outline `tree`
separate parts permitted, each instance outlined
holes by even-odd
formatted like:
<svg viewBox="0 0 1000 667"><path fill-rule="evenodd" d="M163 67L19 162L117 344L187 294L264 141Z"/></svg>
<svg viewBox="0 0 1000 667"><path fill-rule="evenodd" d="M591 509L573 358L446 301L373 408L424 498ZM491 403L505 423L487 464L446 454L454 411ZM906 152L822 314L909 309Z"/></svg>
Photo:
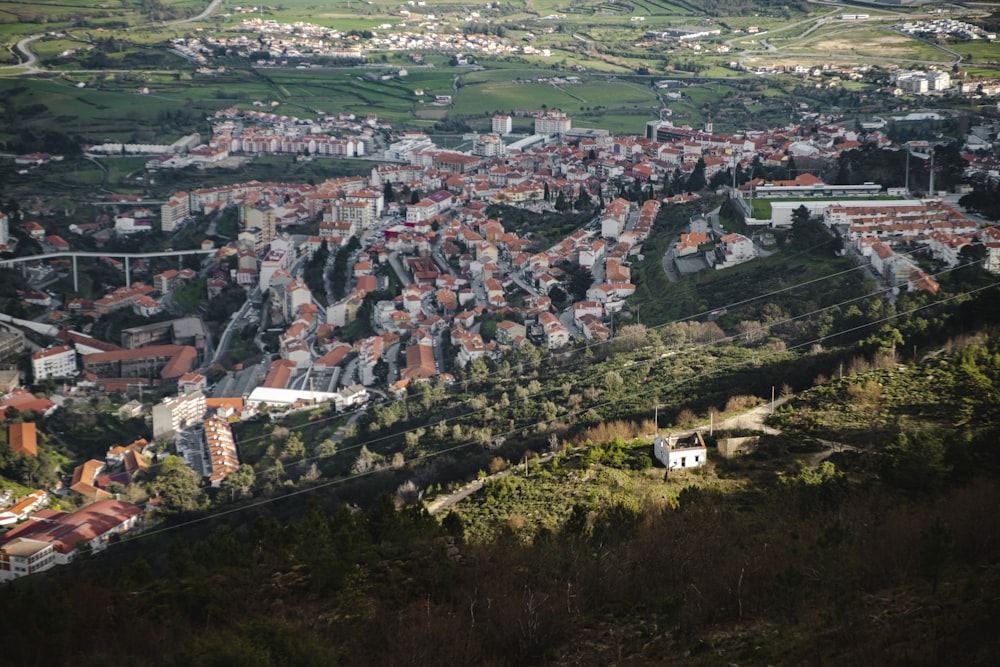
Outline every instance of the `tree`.
<svg viewBox="0 0 1000 667"><path fill-rule="evenodd" d="M333 457L337 453L338 449L337 443L331 439L326 439L317 445L314 451L314 454L321 459Z"/></svg>
<svg viewBox="0 0 1000 667"><path fill-rule="evenodd" d="M919 554L922 573L931 583L932 593L936 593L939 581L953 559L956 548L956 542L953 533L940 517L936 517L933 523L919 535Z"/></svg>
<svg viewBox="0 0 1000 667"><path fill-rule="evenodd" d="M564 211L569 210L570 206L566 199L565 193L561 189L557 195L555 205L556 210L560 211Z"/></svg>
<svg viewBox="0 0 1000 667"><path fill-rule="evenodd" d="M616 352L630 352L640 349L649 343L647 326L640 324L629 324L619 328L612 342L612 349Z"/></svg>
<svg viewBox="0 0 1000 667"><path fill-rule="evenodd" d="M163 498L162 507L165 512L174 513L192 511L200 507L201 492L198 475L180 458L176 456L169 456L160 465L153 482L153 486Z"/></svg>
<svg viewBox="0 0 1000 667"><path fill-rule="evenodd" d="M357 474L363 474L372 471L376 466L379 457L368 449L366 445L363 445L352 467L352 473Z"/></svg>
<svg viewBox="0 0 1000 667"><path fill-rule="evenodd" d="M687 190L691 192L698 192L704 189L707 183L706 181L705 172L706 165L703 158L699 158L693 171L688 179L686 186Z"/></svg>
<svg viewBox="0 0 1000 667"><path fill-rule="evenodd" d="M469 364L469 377L476 382L483 382L489 375L489 368L486 362L483 358L476 358Z"/></svg>
<svg viewBox="0 0 1000 667"><path fill-rule="evenodd" d="M220 486L223 492L229 495L231 501L243 498L249 496L256 479L256 475L252 467L248 464L242 464L234 471L228 474L223 480Z"/></svg>
<svg viewBox="0 0 1000 667"><path fill-rule="evenodd" d="M557 307L561 307L566 301L568 297L564 289L563 289L558 285L554 285L549 291L548 296Z"/></svg>
<svg viewBox="0 0 1000 667"><path fill-rule="evenodd" d="M305 448L299 432L292 432L287 439L282 454L283 461L299 461L305 457Z"/></svg>
<svg viewBox="0 0 1000 667"><path fill-rule="evenodd" d="M903 433L899 435L895 444L887 446L881 458L881 475L887 482L912 494L926 494L933 495L943 484L947 475L951 472L951 467L946 461L947 449L942 439L936 434L924 430L910 434Z"/></svg>
<svg viewBox="0 0 1000 667"><path fill-rule="evenodd" d="M624 381L620 373L614 370L609 370L604 377L604 386L610 393L615 394L621 392L624 388Z"/></svg>

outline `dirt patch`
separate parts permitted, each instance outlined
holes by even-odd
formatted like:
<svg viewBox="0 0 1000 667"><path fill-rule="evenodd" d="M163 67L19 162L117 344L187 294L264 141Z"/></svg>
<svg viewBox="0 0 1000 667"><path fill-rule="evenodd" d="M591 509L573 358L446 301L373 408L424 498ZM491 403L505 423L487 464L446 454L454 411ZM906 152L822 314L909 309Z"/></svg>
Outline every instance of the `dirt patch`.
<svg viewBox="0 0 1000 667"><path fill-rule="evenodd" d="M423 109L414 111L414 116L419 119L425 119L438 120L446 118L448 114L447 109Z"/></svg>
<svg viewBox="0 0 1000 667"><path fill-rule="evenodd" d="M884 34L875 39L871 38L856 38L852 39L847 36L838 39L828 38L809 43L806 47L811 50L828 53L839 53L850 52L851 50L892 49L906 48L912 46L913 42L910 38L900 35ZM803 48L803 45L799 45L795 48Z"/></svg>
<svg viewBox="0 0 1000 667"><path fill-rule="evenodd" d="M224 168L231 169L238 168L252 161L252 158L247 156L231 156L217 162L200 164L198 168L203 169Z"/></svg>

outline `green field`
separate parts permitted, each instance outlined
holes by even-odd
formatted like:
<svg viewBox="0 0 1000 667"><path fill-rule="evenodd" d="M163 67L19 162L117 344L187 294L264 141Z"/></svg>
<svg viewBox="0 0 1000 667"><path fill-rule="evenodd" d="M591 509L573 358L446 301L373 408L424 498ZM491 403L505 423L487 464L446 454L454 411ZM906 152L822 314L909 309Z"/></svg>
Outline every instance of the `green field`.
<svg viewBox="0 0 1000 667"><path fill-rule="evenodd" d="M617 2L546 0L477 7L478 18L469 9L440 0L409 8L410 17L399 15L400 4L384 0L335 0L318 7L314 0L291 0L258 13L235 12L228 4L210 20L200 23L170 23L205 8L203 0L175 0L158 3L127 0L101 7L86 1L0 4L0 39L11 42L19 35L49 33L32 45L44 65L62 70L62 78L0 79L8 123L0 127L0 139L51 126L89 141L154 141L165 135L209 130L204 119L220 108L264 102L274 111L307 118L323 112L375 113L395 126L437 131L487 130L491 113L519 108L561 108L580 126L602 127L614 132L639 132L664 104L672 108L674 122L698 125L711 107L719 128L757 127L787 118L791 80L760 82L727 66L743 53L714 53L710 47L734 36L728 30L759 26L768 36L745 35L755 53L745 63L829 61L833 52L856 62L888 58L948 61L950 56L938 48L889 30L882 21L850 23L836 20L837 9L817 8L808 15L784 8L759 6L715 22L700 18L698 6L685 0L632 0ZM552 57L473 55L483 70L450 66L451 52L424 51L425 65L414 65L403 50L372 55L365 67L253 68L237 56L219 59L229 70L223 74L195 74L193 65L167 52L163 45L167 38L231 32L243 19L260 17L284 21L304 20L348 30L457 32L472 30L501 33L513 45L530 38L536 47L552 49ZM705 41L706 51L697 52L673 42L650 41L645 33L669 26L722 25L722 36ZM682 100L660 101L645 80L625 80L639 71L661 78L718 77L726 83L701 83L683 89ZM954 47L972 57L974 74L990 74L989 63L998 59L994 45L968 42ZM795 93L812 108L844 104L839 95L801 90ZM532 80L562 75L581 76L580 84L537 83ZM853 83L840 89L855 97L871 84ZM453 95L453 106L435 105L435 95ZM763 53L761 38L785 53ZM74 48L79 52L66 60L55 57Z"/></svg>

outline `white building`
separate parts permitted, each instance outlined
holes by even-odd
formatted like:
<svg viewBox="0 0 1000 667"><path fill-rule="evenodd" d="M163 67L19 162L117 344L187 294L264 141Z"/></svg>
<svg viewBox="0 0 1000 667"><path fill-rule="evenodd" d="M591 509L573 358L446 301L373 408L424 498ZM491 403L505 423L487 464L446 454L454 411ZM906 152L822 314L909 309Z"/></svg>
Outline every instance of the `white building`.
<svg viewBox="0 0 1000 667"><path fill-rule="evenodd" d="M757 251L752 241L745 236L735 233L729 233L720 238L716 251L717 258L716 269L722 269L751 260L757 257Z"/></svg>
<svg viewBox="0 0 1000 667"><path fill-rule="evenodd" d="M166 398L165 400L153 407L153 437L157 438L174 434L190 425L203 422L206 410L206 404L205 395L200 391L195 391L190 393Z"/></svg>
<svg viewBox="0 0 1000 667"><path fill-rule="evenodd" d="M707 460L707 449L699 431L687 436L670 435L666 437L658 436L654 442L654 455L669 471L704 467Z"/></svg>
<svg viewBox="0 0 1000 667"><path fill-rule="evenodd" d="M512 119L509 115L499 114L493 116L492 120L491 131L495 134L503 135L510 134L513 129L513 124Z"/></svg>
<svg viewBox="0 0 1000 667"><path fill-rule="evenodd" d="M188 193L184 192L178 192L171 196L169 200L161 206L161 228L163 232L169 233L175 231L184 221L190 214L190 206Z"/></svg>
<svg viewBox="0 0 1000 667"><path fill-rule="evenodd" d="M55 565L55 554L52 544L43 541L26 538L16 538L0 547L0 582L6 582L24 576L49 569Z"/></svg>
<svg viewBox="0 0 1000 667"><path fill-rule="evenodd" d="M984 264L984 268L992 273L1000 273L1000 229L993 227L988 227L983 230L982 237L982 241L986 249L986 256Z"/></svg>
<svg viewBox="0 0 1000 667"><path fill-rule="evenodd" d="M51 378L71 377L77 375L76 349L68 344L37 352L32 355L32 363L34 378L36 382Z"/></svg>
<svg viewBox="0 0 1000 667"><path fill-rule="evenodd" d="M7 245L9 238L9 219L7 215L0 211L0 245Z"/></svg>
<svg viewBox="0 0 1000 667"><path fill-rule="evenodd" d="M951 87L950 73L943 71L932 70L927 72L917 71L900 71L895 76L895 83L902 91L913 93L937 92L946 90Z"/></svg>
<svg viewBox="0 0 1000 667"><path fill-rule="evenodd" d="M506 145L498 134L476 136L473 142L472 154L485 157L501 157L506 154Z"/></svg>
<svg viewBox="0 0 1000 667"><path fill-rule="evenodd" d="M561 136L566 134L571 128L571 121L564 112L557 110L551 110L543 115L536 117L534 123L534 130L535 134L544 135L556 135Z"/></svg>
<svg viewBox="0 0 1000 667"><path fill-rule="evenodd" d="M270 288L271 284L271 280L275 273L281 270L286 270L291 266L293 258L293 253L282 250L272 249L265 256L261 262L259 276L259 286L262 291Z"/></svg>

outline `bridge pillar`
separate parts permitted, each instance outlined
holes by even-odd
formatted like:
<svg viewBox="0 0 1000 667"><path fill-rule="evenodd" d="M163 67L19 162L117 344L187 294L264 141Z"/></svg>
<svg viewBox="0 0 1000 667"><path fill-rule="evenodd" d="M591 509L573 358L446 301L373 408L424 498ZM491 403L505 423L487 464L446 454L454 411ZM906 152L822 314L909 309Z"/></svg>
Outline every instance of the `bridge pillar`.
<svg viewBox="0 0 1000 667"><path fill-rule="evenodd" d="M77 260L77 255L72 255L73 278L74 292L79 295L78 281Z"/></svg>
<svg viewBox="0 0 1000 667"><path fill-rule="evenodd" d="M131 286L130 273L130 259L127 255L125 258L125 283L127 287Z"/></svg>

